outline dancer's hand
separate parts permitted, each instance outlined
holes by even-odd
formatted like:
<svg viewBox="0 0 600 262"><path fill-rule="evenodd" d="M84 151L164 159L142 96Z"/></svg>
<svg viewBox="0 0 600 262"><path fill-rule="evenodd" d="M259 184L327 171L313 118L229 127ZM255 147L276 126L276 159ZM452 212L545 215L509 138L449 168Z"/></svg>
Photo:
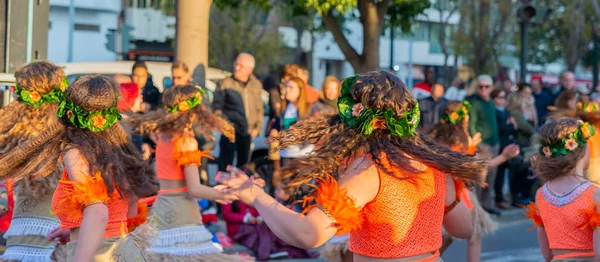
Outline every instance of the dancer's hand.
<svg viewBox="0 0 600 262"><path fill-rule="evenodd" d="M227 205L232 203L234 201L239 199L234 195L230 194L224 194L222 191L228 187L224 185L218 185L213 187L216 191L224 195L222 199L216 199L215 202L216 202L223 205Z"/></svg>
<svg viewBox="0 0 600 262"><path fill-rule="evenodd" d="M479 133L477 133L471 137L470 137L468 141L470 147L471 146L476 146L480 144L482 142L481 133L477 132Z"/></svg>
<svg viewBox="0 0 600 262"><path fill-rule="evenodd" d="M253 205L254 201L256 197L259 193L264 193L263 189L255 183L255 179L252 177L250 177L244 173L240 173L233 167L229 173L223 173L219 182L228 187L221 192L226 194L230 194L235 196L241 201L248 205Z"/></svg>
<svg viewBox="0 0 600 262"><path fill-rule="evenodd" d="M518 145L516 144L512 144L507 146L503 149L503 150L501 154L502 155L507 159L505 160L509 160L519 155L520 153L520 149Z"/></svg>
<svg viewBox="0 0 600 262"><path fill-rule="evenodd" d="M56 240L60 242L60 244L64 245L68 242L70 241L70 230L60 230L60 227L58 227L54 229L48 234L48 240L53 241L51 240Z"/></svg>

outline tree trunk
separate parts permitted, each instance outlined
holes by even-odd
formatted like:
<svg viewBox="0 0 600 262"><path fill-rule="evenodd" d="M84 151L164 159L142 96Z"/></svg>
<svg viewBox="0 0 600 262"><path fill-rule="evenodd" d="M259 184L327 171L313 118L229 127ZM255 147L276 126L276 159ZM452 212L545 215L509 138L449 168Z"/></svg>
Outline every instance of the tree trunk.
<svg viewBox="0 0 600 262"><path fill-rule="evenodd" d="M566 56L567 70L574 72L581 55L580 56L581 49L580 51L581 39L581 32L583 25L584 21L582 16L574 16L575 22L573 27L569 34L569 38L567 44ZM583 11L583 0L579 0L575 3L576 7L577 13L581 14Z"/></svg>
<svg viewBox="0 0 600 262"><path fill-rule="evenodd" d="M195 69L197 65L202 64L208 68L208 50L209 28L209 14L212 0L177 0L177 25L176 48L176 55L177 59L186 63L191 70Z"/></svg>

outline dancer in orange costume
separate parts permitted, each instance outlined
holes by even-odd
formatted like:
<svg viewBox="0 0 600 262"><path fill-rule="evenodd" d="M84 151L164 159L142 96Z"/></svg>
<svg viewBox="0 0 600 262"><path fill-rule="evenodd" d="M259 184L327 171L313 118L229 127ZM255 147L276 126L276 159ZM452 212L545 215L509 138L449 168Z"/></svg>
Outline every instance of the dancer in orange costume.
<svg viewBox="0 0 600 262"><path fill-rule="evenodd" d="M13 157L21 153L21 147L42 137L46 137L48 132L57 128L60 124L56 115L59 99L68 84L63 69L47 61L39 61L27 65L15 72L17 101L10 104L0 110L0 175L14 178L18 193L15 209L11 210L13 214L11 224L4 236L7 240L7 247L0 261L65 261L65 247L52 240L47 238L52 229L59 226L59 221L51 211L51 197L60 177L62 169L58 163L59 156L52 147L44 148L38 148L35 155L23 162L12 161ZM9 222L12 216L7 216Z"/></svg>
<svg viewBox="0 0 600 262"><path fill-rule="evenodd" d="M198 129L207 137L212 137L212 130L219 131L230 139L234 140L234 129L229 123L213 114L201 104L203 91L199 86L191 85L180 85L168 88L163 95L163 100L166 110L158 110L153 113L127 120L139 129L156 137L156 159L157 175L160 187L157 198L153 205L151 213L158 230L158 237L152 241L147 253L148 261L247 261L241 257L223 254L222 247L212 242L212 234L203 226L197 198L226 201L236 199L235 197L221 193L213 188L201 184L198 169L204 156L210 158L210 151L202 151L198 149L198 144L191 125L198 122Z"/></svg>
<svg viewBox="0 0 600 262"><path fill-rule="evenodd" d="M449 146L452 150L473 155L477 152L477 146L480 141L479 134L471 137L468 131L468 126L470 105L467 101L461 102L451 101L446 104L442 116L440 123L434 127L430 134L434 139L442 144ZM481 244L482 236L493 232L496 228L496 223L492 220L487 212L483 209L478 201L476 196L472 191L468 189L463 180L455 179L456 193L472 212L474 231L472 235L468 240L467 249L467 261L472 262L480 261L481 251ZM519 147L513 144L506 147L500 155L488 161L490 166L497 166L519 154ZM443 252L452 242L452 238L444 233L444 244L440 251Z"/></svg>
<svg viewBox="0 0 600 262"><path fill-rule="evenodd" d="M59 98L59 104L56 114L60 120L33 141L18 147L8 156L0 160L0 170L5 165L20 165L34 170L40 167L40 163L34 160L40 157L58 156L64 169L52 199L52 210L60 222L60 228L50 233L50 239L58 238L62 242L67 242L67 254L63 257L70 261L98 261L121 260L144 261L141 251L128 235L128 217L134 218L138 210L136 199L154 191L152 181L154 173L150 165L143 161L141 155L127 139L126 134L117 122L121 117L116 106L119 99L117 85L113 80L103 76L84 76L75 81Z"/></svg>
<svg viewBox="0 0 600 262"><path fill-rule="evenodd" d="M451 150L438 144L416 130L419 122L419 112L418 105L402 81L390 72L378 71L348 78L343 82L342 93L338 101L339 115L311 119L299 122L276 138L282 147L308 142L319 144L320 139L327 141L308 157L282 169L282 176L293 179L288 188L293 191L302 185L308 184L315 188L312 194L304 199L306 208L302 215L286 208L256 186L249 177L235 172L222 182L229 187L225 191L236 195L242 201L255 207L271 230L284 241L300 248L311 248L320 246L336 234L350 233L349 248L354 255L354 261L373 261L379 259L393 259L397 261L441 261L438 251L442 244L441 230L443 225L453 237L469 238L473 230L470 212L456 195L452 176L482 184L487 166L485 162Z"/></svg>
<svg viewBox="0 0 600 262"><path fill-rule="evenodd" d="M594 126L576 119L565 118L563 119L551 120L542 127L539 136L540 146L539 153L533 163L533 169L536 175L547 182L536 192L536 204L532 203L527 207L528 213L525 214L537 225L538 238L541 251L546 261L598 261L600 257L599 249L600 245L597 240L600 236L598 229L600 225L600 190L584 177L584 172L589 166L589 149L587 141L595 132Z"/></svg>

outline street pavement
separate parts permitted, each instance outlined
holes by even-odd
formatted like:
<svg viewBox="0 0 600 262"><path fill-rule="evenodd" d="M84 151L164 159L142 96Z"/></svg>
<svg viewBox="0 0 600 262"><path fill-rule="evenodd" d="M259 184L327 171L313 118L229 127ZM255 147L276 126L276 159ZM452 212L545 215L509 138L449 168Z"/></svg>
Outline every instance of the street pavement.
<svg viewBox="0 0 600 262"><path fill-rule="evenodd" d="M521 210L515 209L502 217L499 222L499 227L495 234L490 236L484 237L481 260L483 262L535 262L544 261L537 243L537 235L535 230L528 230L533 226L532 222L524 217ZM441 258L446 262L462 262L466 261L466 241L462 240L456 240L452 245L444 254ZM315 259L305 260L295 260L289 259L278 261L297 262L324 262L324 260Z"/></svg>

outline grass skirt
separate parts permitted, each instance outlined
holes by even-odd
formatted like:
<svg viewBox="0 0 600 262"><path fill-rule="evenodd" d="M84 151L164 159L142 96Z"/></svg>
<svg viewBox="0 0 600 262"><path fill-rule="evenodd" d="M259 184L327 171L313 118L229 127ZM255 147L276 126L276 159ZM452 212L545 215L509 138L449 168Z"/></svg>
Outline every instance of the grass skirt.
<svg viewBox="0 0 600 262"><path fill-rule="evenodd" d="M187 192L160 194L153 205L150 218L151 225L157 229L157 237L148 242L148 246L145 250L145 255L149 261L172 261L176 262L185 261L204 261L208 262L219 261L242 261L247 262L248 260L240 256L224 254L220 245L216 244L212 242L212 234L203 226L199 207L196 201L190 198Z"/></svg>

